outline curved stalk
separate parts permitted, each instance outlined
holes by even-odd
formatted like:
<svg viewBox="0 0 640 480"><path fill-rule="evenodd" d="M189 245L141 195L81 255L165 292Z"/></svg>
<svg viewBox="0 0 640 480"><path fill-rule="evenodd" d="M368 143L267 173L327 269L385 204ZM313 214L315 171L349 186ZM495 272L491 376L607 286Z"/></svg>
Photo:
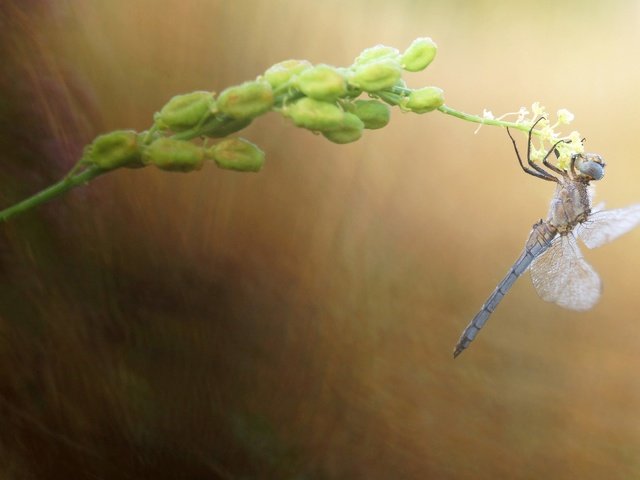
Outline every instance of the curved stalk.
<svg viewBox="0 0 640 480"><path fill-rule="evenodd" d="M98 176L108 171L94 167L91 167L78 174L64 177L63 179L47 188L1 211L0 212L0 222L6 221L12 217L26 211L62 194L73 188L86 183Z"/></svg>
<svg viewBox="0 0 640 480"><path fill-rule="evenodd" d="M501 120L485 118L477 115L468 114L454 109L446 105L443 105L437 109L443 113L471 122L487 125L506 127L520 130L527 133L531 127L525 124L505 121ZM539 135L538 131L534 130L533 134Z"/></svg>

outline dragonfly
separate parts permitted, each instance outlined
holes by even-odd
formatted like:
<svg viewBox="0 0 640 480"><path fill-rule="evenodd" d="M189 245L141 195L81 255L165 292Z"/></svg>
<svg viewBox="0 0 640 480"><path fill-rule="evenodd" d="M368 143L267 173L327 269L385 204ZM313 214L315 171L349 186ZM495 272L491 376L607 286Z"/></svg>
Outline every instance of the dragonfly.
<svg viewBox="0 0 640 480"><path fill-rule="evenodd" d="M453 352L454 359L470 345L495 309L516 281L525 271L530 270L532 281L536 291L542 299L568 309L582 311L592 308L598 302L602 289L600 277L583 256L577 242L578 238L589 249L599 247L614 240L640 224L640 204L613 210L604 210L603 204L592 209L593 187L590 183L604 178L605 162L600 155L593 153L577 153L572 155L568 169L562 169L550 162L552 152L558 157L557 145L568 140L557 141L542 159L542 166L531 159L532 132L542 116L532 126L528 133L527 164L522 161L516 142L507 127L507 132L513 144L520 167L528 174L556 184L555 193L551 201L546 220L541 220L534 224L520 256L463 332Z"/></svg>

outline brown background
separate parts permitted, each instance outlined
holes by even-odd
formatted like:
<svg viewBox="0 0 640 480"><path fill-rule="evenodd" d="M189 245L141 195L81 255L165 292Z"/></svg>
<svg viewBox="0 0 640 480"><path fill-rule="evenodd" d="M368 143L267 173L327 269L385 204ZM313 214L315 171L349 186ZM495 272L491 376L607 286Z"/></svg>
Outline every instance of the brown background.
<svg viewBox="0 0 640 480"><path fill-rule="evenodd" d="M640 233L635 232L587 256L606 284L602 301L589 313L572 313L540 301L526 277L517 284L469 351L453 362L450 353L460 333L520 251L532 223L544 215L553 187L520 172L504 130L477 126L436 112L421 116L394 112L389 127L368 133L356 144L338 146L289 124L273 112L259 119L242 134L265 149L268 163L259 175L224 172L211 165L192 175L169 174L150 169L115 172L0 227L0 471L4 478L420 479L640 478L640 383L638 376ZM423 73L405 75L410 86L440 85L450 106L477 114L485 108L499 114L539 101L551 110L570 108L590 150L603 154L609 164L598 195L614 208L640 201L638 150L640 10L636 2L355 1L71 0L62 2L3 2L0 13L3 68L0 116L0 200L6 206L60 178L95 134L118 128L147 129L153 114L174 94L200 89L216 90L251 79L279 60L297 57L346 67L363 48L382 43L403 48L418 36L432 36L439 46L437 60Z"/></svg>

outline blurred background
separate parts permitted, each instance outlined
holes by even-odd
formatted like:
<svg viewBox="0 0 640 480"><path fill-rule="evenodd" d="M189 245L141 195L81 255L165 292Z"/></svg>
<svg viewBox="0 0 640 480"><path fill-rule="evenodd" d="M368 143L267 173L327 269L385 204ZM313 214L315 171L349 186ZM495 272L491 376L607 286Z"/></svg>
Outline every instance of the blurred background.
<svg viewBox="0 0 640 480"><path fill-rule="evenodd" d="M260 118L242 134L267 152L267 165L259 174L233 173L208 166L198 173L173 174L151 169L117 171L0 226L0 470L3 478L419 479L640 478L640 382L638 378L640 230L586 255L604 279L604 296L592 312L571 313L538 299L527 275L517 283L471 348L453 362L451 354L459 335L520 252L532 224L545 215L554 186L522 174L504 129L477 126L436 112L419 116L395 111L387 128L367 132L358 143L340 146L291 125L274 113ZM381 43L404 49L415 37L430 36L440 45L437 58L425 72L404 76L410 86L436 85L444 89L448 105L473 114L489 108L497 115L540 101L551 112L566 107L577 116L573 126L587 138L587 150L603 154L609 167L597 194L611 209L639 202L636 117L640 103L640 3L631 1L475 1L139 0L4 1L0 7L0 202L5 207L61 178L96 134L120 128L147 129L156 111L174 94L206 89L217 90L254 78L275 62L293 57L347 67L362 49Z"/></svg>

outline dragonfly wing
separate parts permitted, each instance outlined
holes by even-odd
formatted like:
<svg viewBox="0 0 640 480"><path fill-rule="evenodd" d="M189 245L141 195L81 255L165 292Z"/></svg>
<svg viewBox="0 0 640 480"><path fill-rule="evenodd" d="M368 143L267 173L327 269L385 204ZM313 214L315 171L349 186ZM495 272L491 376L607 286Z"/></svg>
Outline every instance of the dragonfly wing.
<svg viewBox="0 0 640 480"><path fill-rule="evenodd" d="M598 211L590 215L587 221L580 225L577 229L578 235L588 248L596 248L614 240L620 236L628 232L640 224L640 203L629 207L619 209Z"/></svg>
<svg viewBox="0 0 640 480"><path fill-rule="evenodd" d="M588 310L596 304L601 294L601 282L599 276L582 255L573 234L568 234L556 238L549 249L539 257L533 261L530 269L533 284L541 298L565 308L576 310Z"/></svg>

